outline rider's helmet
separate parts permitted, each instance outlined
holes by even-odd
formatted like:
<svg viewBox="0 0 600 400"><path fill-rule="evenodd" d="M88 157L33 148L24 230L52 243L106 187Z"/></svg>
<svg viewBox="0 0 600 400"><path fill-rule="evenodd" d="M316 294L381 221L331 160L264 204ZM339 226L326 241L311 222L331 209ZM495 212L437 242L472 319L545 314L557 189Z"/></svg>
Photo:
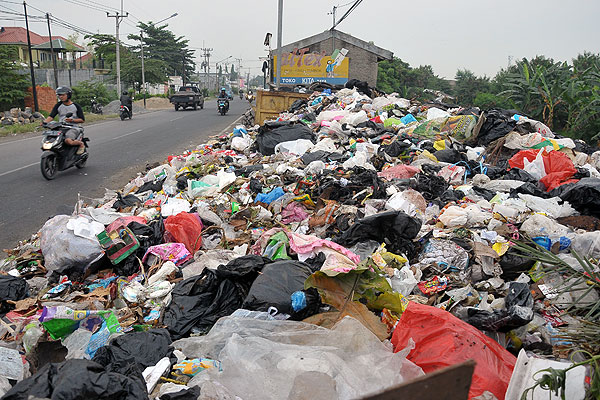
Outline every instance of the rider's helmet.
<svg viewBox="0 0 600 400"><path fill-rule="evenodd" d="M122 94L124 95L128 95L128 92L127 91L123 91Z"/></svg>
<svg viewBox="0 0 600 400"><path fill-rule="evenodd" d="M225 92L226 90L226 88L222 87L221 90L221 92Z"/></svg>
<svg viewBox="0 0 600 400"><path fill-rule="evenodd" d="M66 86L59 86L55 91L57 96L63 94L67 94L67 98L70 99L71 99L72 95L73 92L72 92L71 88L70 88Z"/></svg>

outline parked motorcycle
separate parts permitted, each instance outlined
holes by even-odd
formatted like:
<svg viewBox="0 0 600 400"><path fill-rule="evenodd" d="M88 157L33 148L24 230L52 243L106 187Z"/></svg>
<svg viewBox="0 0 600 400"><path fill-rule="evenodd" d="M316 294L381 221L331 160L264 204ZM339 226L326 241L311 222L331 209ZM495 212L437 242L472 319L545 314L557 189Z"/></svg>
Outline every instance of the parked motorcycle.
<svg viewBox="0 0 600 400"><path fill-rule="evenodd" d="M229 103L227 99L223 99L219 98L221 99L217 99L218 108L218 112L222 115L224 116L228 111L229 107Z"/></svg>
<svg viewBox="0 0 600 400"><path fill-rule="evenodd" d="M88 138L84 137L84 129L76 125L63 122L54 121L41 125L46 129L43 133L42 145L41 148L43 151L40 162L41 172L44 178L48 180L54 179L58 171L62 171L74 166L79 169L84 167L88 158ZM74 127L80 130L80 135L79 140L83 141L85 146L85 150L81 155L76 154L79 146L72 146L65 144L65 132Z"/></svg>
<svg viewBox="0 0 600 400"><path fill-rule="evenodd" d="M132 114L130 109L126 106L125 105L121 105L119 110L119 114L122 121L126 119L127 118L131 119L132 118Z"/></svg>
<svg viewBox="0 0 600 400"><path fill-rule="evenodd" d="M102 115L103 113L103 109L101 104L97 102L96 97L94 97L91 101L91 112L95 114L99 114Z"/></svg>

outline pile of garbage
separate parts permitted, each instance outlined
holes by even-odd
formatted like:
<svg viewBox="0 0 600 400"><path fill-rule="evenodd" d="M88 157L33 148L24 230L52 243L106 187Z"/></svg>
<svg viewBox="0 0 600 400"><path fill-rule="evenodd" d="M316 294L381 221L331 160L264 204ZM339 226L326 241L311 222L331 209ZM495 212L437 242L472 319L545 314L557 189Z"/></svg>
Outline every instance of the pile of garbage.
<svg viewBox="0 0 600 400"><path fill-rule="evenodd" d="M476 361L469 399L516 399L531 386L535 396L549 396L536 371L551 367L564 372L567 399L580 399L598 388L598 370L590 368L599 355L600 273L600 153L583 142L559 136L542 123L508 110L482 111L439 102L422 104L392 95L377 96L360 84L361 89L323 90L295 103L276 120L253 126L241 126L181 155L170 156L163 165L150 165L119 191L107 190L104 198L76 205L73 215L57 215L47 221L38 233L9 252L1 267L0 388L6 399L48 398L191 399L354 399L376 393L471 358Z"/></svg>

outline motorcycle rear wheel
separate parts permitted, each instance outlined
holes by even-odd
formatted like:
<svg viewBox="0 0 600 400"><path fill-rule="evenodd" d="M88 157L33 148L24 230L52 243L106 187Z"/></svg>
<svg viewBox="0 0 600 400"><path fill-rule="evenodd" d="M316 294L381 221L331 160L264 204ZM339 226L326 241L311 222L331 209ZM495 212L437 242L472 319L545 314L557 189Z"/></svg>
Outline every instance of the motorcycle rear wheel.
<svg viewBox="0 0 600 400"><path fill-rule="evenodd" d="M52 154L51 155L43 156L40 163L41 171L42 174L45 179L50 180L54 179L56 175L58 168L56 155Z"/></svg>
<svg viewBox="0 0 600 400"><path fill-rule="evenodd" d="M75 163L76 168L80 169L84 168L87 162L87 158L89 157L86 157Z"/></svg>

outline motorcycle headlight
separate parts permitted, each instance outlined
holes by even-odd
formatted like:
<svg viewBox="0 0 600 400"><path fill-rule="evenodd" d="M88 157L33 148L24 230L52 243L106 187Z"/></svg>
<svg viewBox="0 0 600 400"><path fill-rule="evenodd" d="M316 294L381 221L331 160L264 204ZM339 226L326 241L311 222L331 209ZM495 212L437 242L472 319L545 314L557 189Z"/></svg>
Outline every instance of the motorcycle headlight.
<svg viewBox="0 0 600 400"><path fill-rule="evenodd" d="M47 150L51 149L53 147L54 143L55 142L44 142L42 145L42 149Z"/></svg>

